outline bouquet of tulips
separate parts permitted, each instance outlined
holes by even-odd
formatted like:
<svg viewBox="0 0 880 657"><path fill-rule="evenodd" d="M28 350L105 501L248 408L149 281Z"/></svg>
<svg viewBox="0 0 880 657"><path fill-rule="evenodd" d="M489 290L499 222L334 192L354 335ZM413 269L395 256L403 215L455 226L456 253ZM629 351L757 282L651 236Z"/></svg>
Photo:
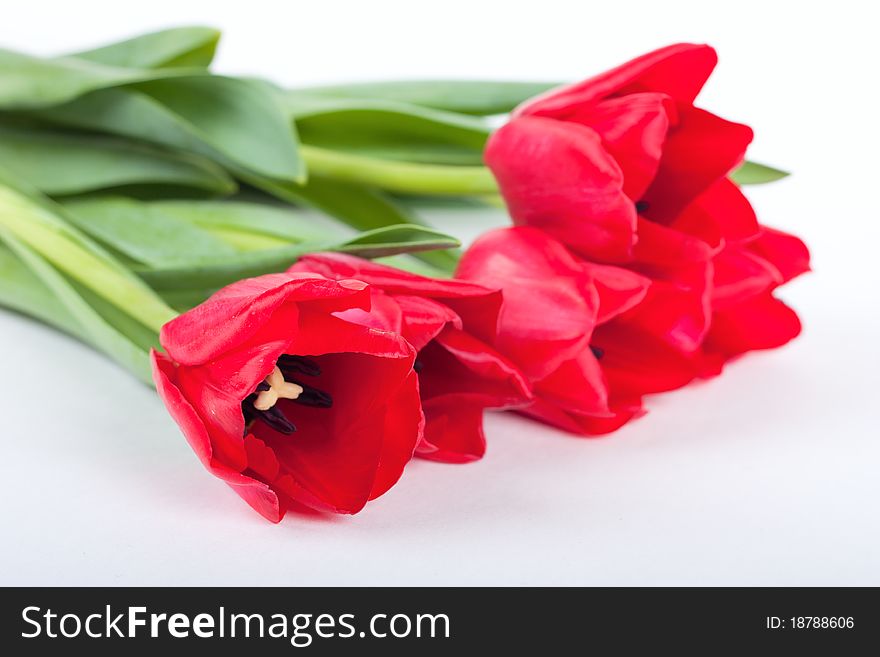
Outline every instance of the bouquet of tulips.
<svg viewBox="0 0 880 657"><path fill-rule="evenodd" d="M753 131L693 105L717 57L708 45L670 45L576 84L461 81L394 82L287 90L263 80L215 75L208 70L219 35L207 28L177 28L48 59L0 49L0 305L50 324L94 346L155 387L204 467L275 523L291 508L353 514L394 485L413 456L452 463L472 462L484 455L483 412L505 408L579 436L605 434L644 414L643 398L719 374L726 362L749 351L779 347L800 333L798 315L775 296L776 288L809 269L809 251L797 237L760 224L740 186L772 181L786 174L744 159ZM483 207L506 208L512 224L483 233L465 250L439 226L427 226L422 209L440 203L466 214Z"/></svg>

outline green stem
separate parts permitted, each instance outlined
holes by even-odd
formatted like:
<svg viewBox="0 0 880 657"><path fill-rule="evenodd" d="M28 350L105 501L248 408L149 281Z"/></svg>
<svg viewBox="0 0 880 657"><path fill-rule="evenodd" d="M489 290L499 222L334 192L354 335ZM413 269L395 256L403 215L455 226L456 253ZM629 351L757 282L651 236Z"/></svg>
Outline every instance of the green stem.
<svg viewBox="0 0 880 657"><path fill-rule="evenodd" d="M362 184L400 193L432 195L484 195L497 194L498 190L495 180L488 168L481 166L456 166L420 164L388 160L331 150L303 144L299 152L306 162L310 173L338 180Z"/></svg>
<svg viewBox="0 0 880 657"><path fill-rule="evenodd" d="M137 278L107 255L92 245L61 219L17 192L0 184L0 225L8 230L22 242L41 255L57 269L154 331L158 332L164 324L178 314Z"/></svg>

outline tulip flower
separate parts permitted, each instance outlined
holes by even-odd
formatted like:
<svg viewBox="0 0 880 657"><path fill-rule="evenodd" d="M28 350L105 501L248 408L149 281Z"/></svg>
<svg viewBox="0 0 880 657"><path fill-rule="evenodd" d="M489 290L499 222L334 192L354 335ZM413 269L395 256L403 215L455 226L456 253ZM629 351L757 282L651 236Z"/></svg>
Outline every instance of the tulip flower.
<svg viewBox="0 0 880 657"><path fill-rule="evenodd" d="M346 321L336 314L356 308L369 309L370 294L365 283L347 280L333 281L315 274L291 273L267 275L241 281L220 290L205 302L164 325L159 338L166 353L152 352L154 377L159 394L207 470L228 484L251 506L269 520L278 523L287 509L301 505L324 511L355 514L369 501L384 493L398 480L421 436L423 425L412 347L398 335Z"/></svg>
<svg viewBox="0 0 880 657"><path fill-rule="evenodd" d="M711 325L703 345L703 351L710 360L714 358L719 364L749 351L779 347L800 334L801 324L797 314L782 301L774 297L773 292L780 286L810 270L810 257L808 249L800 239L784 232L762 227L752 239L739 243L731 243L714 260L714 270ZM712 374L719 369L716 365Z"/></svg>
<svg viewBox="0 0 880 657"><path fill-rule="evenodd" d="M694 106L694 100L717 62L716 54L709 46L679 44L652 52L588 80L550 91L517 107L512 120L492 135L484 155L496 178L515 224L542 228L582 258L596 262L613 263L649 278L652 283L642 303L617 321L618 330L657 337L685 358L697 363L707 354L731 354L754 348L778 346L799 333L799 321L769 294L786 280L755 262L756 255L743 245L776 233L758 224L754 211L738 187L727 176L742 160L753 133L749 127L722 119ZM728 309L733 300L742 298L748 285L761 287L764 297L738 309L746 316L756 314L765 337L737 338L738 345L720 345L738 331ZM799 242L797 270L808 268L808 252ZM704 375L719 371L710 357L702 366Z"/></svg>
<svg viewBox="0 0 880 657"><path fill-rule="evenodd" d="M640 413L642 395L685 385L698 373L695 363L668 346L663 339L626 322L626 317L638 311L653 286L648 278L624 268L592 263L577 257L545 232L528 226L494 230L481 236L463 255L455 277L503 290L504 300L494 346L522 369L533 385L535 401L522 413L577 434L609 433Z"/></svg>
<svg viewBox="0 0 880 657"><path fill-rule="evenodd" d="M526 404L532 398L528 383L518 367L490 346L497 336L498 317L502 300L499 291L468 282L425 277L352 256L334 253L321 253L304 256L289 271L313 271L333 279L357 279L369 284L372 299L371 310L353 309L342 313L340 317L380 329L394 331L406 338L418 352L416 363L426 424L423 438L415 451L418 456L439 461L459 463L476 460L483 456L486 446L482 423L484 409L510 408Z"/></svg>

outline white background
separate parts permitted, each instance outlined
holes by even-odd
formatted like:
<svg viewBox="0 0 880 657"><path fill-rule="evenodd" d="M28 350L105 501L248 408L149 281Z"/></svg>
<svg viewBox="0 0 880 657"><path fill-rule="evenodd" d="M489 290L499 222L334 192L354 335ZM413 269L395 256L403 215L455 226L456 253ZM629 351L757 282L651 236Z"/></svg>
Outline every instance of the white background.
<svg viewBox="0 0 880 657"><path fill-rule="evenodd" d="M288 84L410 77L581 78L660 45L685 40L712 43L722 61L700 104L757 129L751 158L793 170L791 179L750 192L764 222L801 233L813 249L815 273L788 286L782 295L802 313L806 333L787 348L746 358L711 382L649 401L650 415L605 439L577 439L508 414L488 417L489 455L480 463L460 467L415 461L399 485L356 517L289 517L278 527L264 521L199 465L153 392L89 349L23 318L0 312L0 408L2 412L3 494L0 498L0 584L562 584L722 584L737 585L880 584L878 497L880 493L878 257L878 96L876 22L867 2L477 2L183 2L29 2L7 7L0 28L0 46L47 54L86 47L148 29L188 23L213 24L225 31L215 70L257 74Z"/></svg>

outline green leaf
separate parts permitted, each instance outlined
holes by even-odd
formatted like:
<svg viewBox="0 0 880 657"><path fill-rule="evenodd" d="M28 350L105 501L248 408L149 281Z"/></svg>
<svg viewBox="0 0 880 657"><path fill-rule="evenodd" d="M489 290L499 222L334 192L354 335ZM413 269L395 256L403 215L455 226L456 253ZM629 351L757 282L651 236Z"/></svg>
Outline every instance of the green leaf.
<svg viewBox="0 0 880 657"><path fill-rule="evenodd" d="M482 164L482 152L491 130L489 125L484 119L394 101L305 96L290 91L287 97L288 105L296 121L301 140L308 144L336 150L342 150L379 157L417 162L453 164Z"/></svg>
<svg viewBox="0 0 880 657"><path fill-rule="evenodd" d="M305 185L283 184L272 181L245 177L245 181L282 200L294 203L302 203L326 213L348 225L359 230L368 230L385 226L406 223L418 223L414 216L380 192L365 186L328 179L312 174Z"/></svg>
<svg viewBox="0 0 880 657"><path fill-rule="evenodd" d="M294 129L280 93L276 88L263 81L215 76L207 77L196 76L171 80L157 80L137 85L137 89L144 92L179 117L191 132L230 161L245 169L267 177L288 181L303 181L306 175L304 166L298 155L298 143Z"/></svg>
<svg viewBox="0 0 880 657"><path fill-rule="evenodd" d="M408 225L383 227L340 242L331 240L304 243L267 251L245 253L215 261L203 260L185 267L156 269L135 269L136 273L154 289L167 296L169 292L218 288L240 279L285 270L303 254L312 252L339 251L370 257L409 253L458 246L459 242L454 238L425 227Z"/></svg>
<svg viewBox="0 0 880 657"><path fill-rule="evenodd" d="M215 286L208 288L186 289L172 289L159 291L161 295L166 302L181 313L185 312L202 303L218 290Z"/></svg>
<svg viewBox="0 0 880 657"><path fill-rule="evenodd" d="M71 100L94 90L162 78L205 73L199 69L177 68L153 69L130 69L105 65L78 58L63 57L51 59L44 59L3 49L0 49L0 109L12 109L43 108Z"/></svg>
<svg viewBox="0 0 880 657"><path fill-rule="evenodd" d="M68 213L68 217L81 229L106 245L142 264L155 267L176 265L203 258L217 258L236 254L237 250L218 237L190 222L185 221L165 212L155 205L118 197L104 198L89 198L69 201L63 204Z"/></svg>
<svg viewBox="0 0 880 657"><path fill-rule="evenodd" d="M762 184L776 181L791 175L787 172L754 162L746 161L729 176L736 183L740 185L751 185Z"/></svg>
<svg viewBox="0 0 880 657"><path fill-rule="evenodd" d="M281 185L270 181L255 179L247 180L254 186L283 200L294 203L304 203L321 211L358 230L371 230L401 224L422 224L421 220L404 206L381 192L370 187L323 178L312 174L305 185ZM457 263L457 257L449 252L438 250L417 253L416 257L443 271L453 271Z"/></svg>
<svg viewBox="0 0 880 657"><path fill-rule="evenodd" d="M213 58L220 36L220 32L212 28L197 26L166 29L137 36L90 50L73 53L67 56L110 66L130 68L205 67L209 66Z"/></svg>
<svg viewBox="0 0 880 657"><path fill-rule="evenodd" d="M414 225L401 225L381 228L363 233L356 237L333 246L330 250L353 254L365 258L373 258L389 256L404 253L413 253L438 249L448 249L460 246L460 242L455 238L435 230L426 227Z"/></svg>
<svg viewBox="0 0 880 657"><path fill-rule="evenodd" d="M135 185L157 185L188 188L220 194L230 193L235 190L235 182L221 169L209 161L194 155L161 151L147 146L117 139L0 127L0 164L10 170L15 170L19 176L44 193L52 195L76 194L96 190Z"/></svg>
<svg viewBox="0 0 880 657"><path fill-rule="evenodd" d="M89 341L87 333L54 294L2 240L5 233L0 228L0 305L15 311L25 314L85 341Z"/></svg>
<svg viewBox="0 0 880 657"><path fill-rule="evenodd" d="M463 80L413 80L314 87L292 90L296 94L322 97L383 100L407 103L452 112L477 115L490 115L507 113L524 101L556 86L560 83Z"/></svg>
<svg viewBox="0 0 880 657"><path fill-rule="evenodd" d="M45 198L9 172L0 170L0 226L72 280L86 287L109 303L115 305L146 326L156 331L176 314L162 300L116 258L65 220L63 208Z"/></svg>
<svg viewBox="0 0 880 657"><path fill-rule="evenodd" d="M165 32L146 36L73 57L42 59L0 49L0 110L44 109L41 118L68 125L132 137L205 155L224 165L228 162L262 176L288 181L304 181L305 167L298 156L296 133L280 90L264 81L210 75L202 68L126 68L118 64L155 65L193 57L193 48L198 50L213 41L217 34Z"/></svg>
<svg viewBox="0 0 880 657"><path fill-rule="evenodd" d="M0 238L33 275L29 281L22 273L20 267L12 266L10 270L16 274L18 280L32 292L39 290L39 301L32 299L17 308L72 334L106 353L146 383L150 383L152 378L148 352L121 332L81 296L70 280L54 268L47 261L0 225ZM42 304L60 303L60 308L49 311ZM35 278L39 280L40 286L35 285Z"/></svg>
<svg viewBox="0 0 880 657"><path fill-rule="evenodd" d="M278 91L269 85L257 81L222 77L191 76L96 91L64 104L36 113L39 118L58 124L129 137L202 155L230 169L238 168L266 177L289 181L304 180L305 168L299 157L297 136Z"/></svg>
<svg viewBox="0 0 880 657"><path fill-rule="evenodd" d="M256 245L261 249L278 247L288 244L345 236L351 231L322 215L307 214L290 206L243 200L201 201L181 200L177 201L156 201L150 204L165 214L190 223L204 229L238 247L245 243L244 250L252 250Z"/></svg>

